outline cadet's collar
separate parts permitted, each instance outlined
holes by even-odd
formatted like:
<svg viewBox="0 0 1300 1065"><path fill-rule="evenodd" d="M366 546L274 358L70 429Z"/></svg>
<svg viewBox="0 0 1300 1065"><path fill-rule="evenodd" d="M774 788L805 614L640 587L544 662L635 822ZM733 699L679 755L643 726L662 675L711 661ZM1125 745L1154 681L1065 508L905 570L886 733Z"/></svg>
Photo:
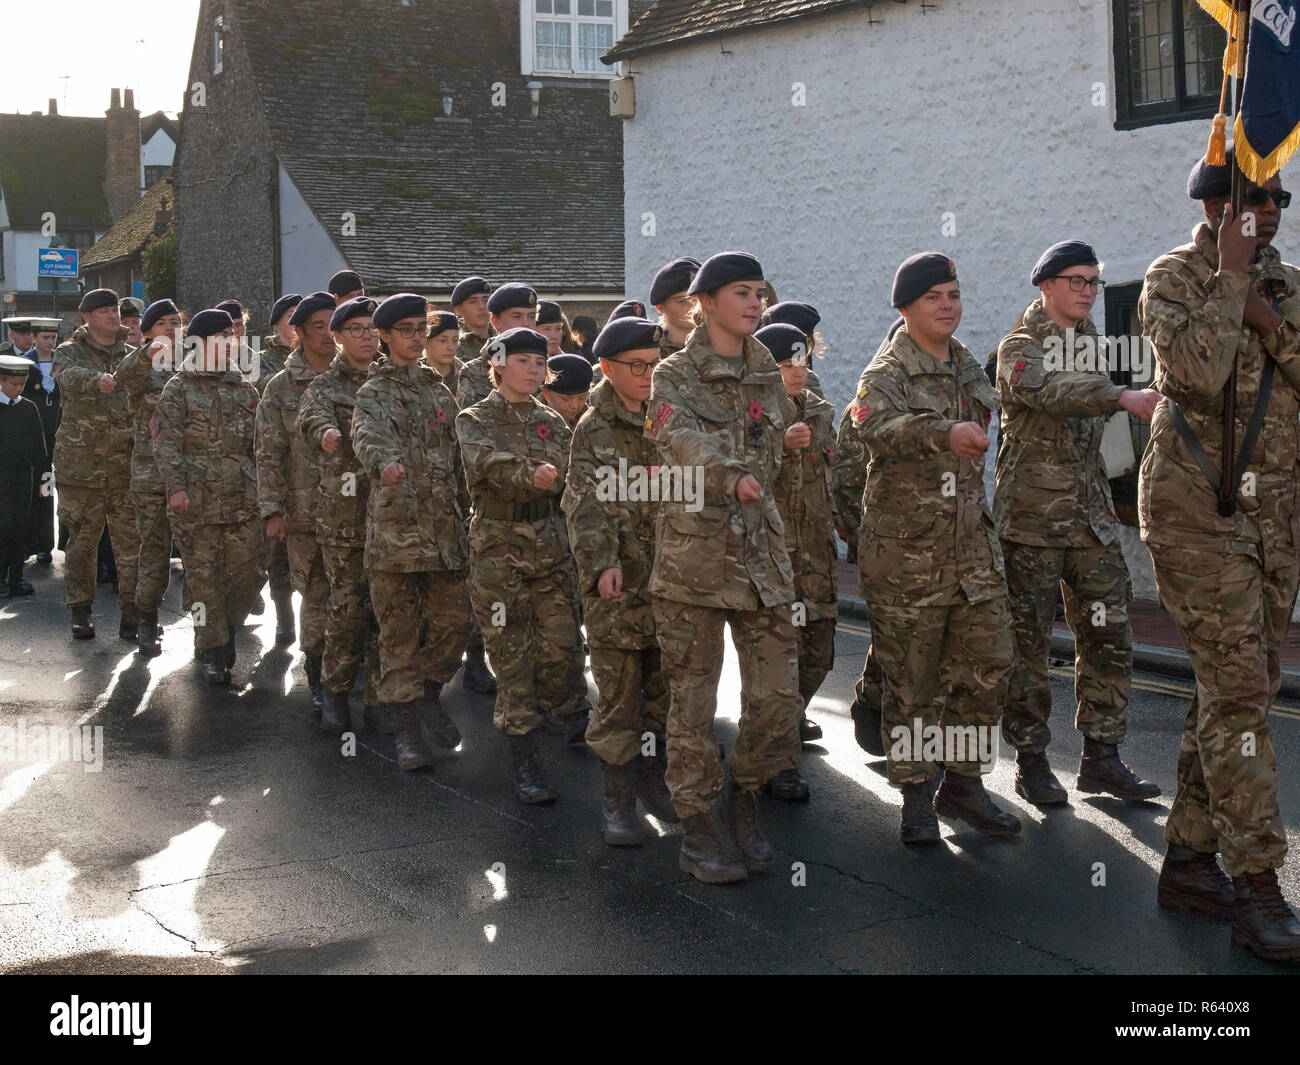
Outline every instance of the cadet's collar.
<svg viewBox="0 0 1300 1065"><path fill-rule="evenodd" d="M367 376L374 362L364 370L358 369L347 359L343 352L339 349L330 365L330 370L347 377L359 378Z"/></svg>
<svg viewBox="0 0 1300 1065"><path fill-rule="evenodd" d="M94 340L87 326L83 323L74 331L72 339L95 351L111 356L125 353L125 347L120 335L116 337L112 346L108 348Z"/></svg>
<svg viewBox="0 0 1300 1065"><path fill-rule="evenodd" d="M909 335L905 325L899 328L892 341L892 352L909 374L955 372L962 344L951 337L949 341L950 362L945 363L921 348Z"/></svg>
<svg viewBox="0 0 1300 1065"><path fill-rule="evenodd" d="M1065 330L1052 319L1045 309L1043 298L1040 296L1030 303L1021 316L1020 324L1035 340L1040 341L1051 336L1064 336ZM1096 334L1096 327L1090 316L1086 317L1073 328L1077 335Z"/></svg>
<svg viewBox="0 0 1300 1065"><path fill-rule="evenodd" d="M742 352L744 360L742 377L738 378L736 372L727 360L716 353L711 344L706 329L700 325L691 332L682 351L688 356L696 367L702 380L709 381L727 378L753 384L763 384L773 379L780 381L780 372L770 354L766 349L751 337L743 337Z"/></svg>
<svg viewBox="0 0 1300 1065"><path fill-rule="evenodd" d="M601 413L609 421L621 420L639 428L644 426L645 416L645 405L643 404L640 412L631 411L624 403L608 379L604 378L594 386L590 399L590 405Z"/></svg>

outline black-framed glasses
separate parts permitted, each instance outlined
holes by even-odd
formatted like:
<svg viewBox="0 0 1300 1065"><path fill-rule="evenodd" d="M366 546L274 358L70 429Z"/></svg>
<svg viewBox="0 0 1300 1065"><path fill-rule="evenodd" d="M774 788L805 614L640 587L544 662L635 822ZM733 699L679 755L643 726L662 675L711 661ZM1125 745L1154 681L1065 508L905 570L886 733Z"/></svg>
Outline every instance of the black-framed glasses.
<svg viewBox="0 0 1300 1065"><path fill-rule="evenodd" d="M431 328L427 324L418 326L407 324L405 325L397 325L393 327L393 331L403 338L409 340L418 337L427 337Z"/></svg>
<svg viewBox="0 0 1300 1065"><path fill-rule="evenodd" d="M343 330L350 336L355 339L361 339L368 336L372 336L377 334L377 330L373 326L353 325L346 325Z"/></svg>
<svg viewBox="0 0 1300 1065"><path fill-rule="evenodd" d="M650 361L640 360L635 360L628 362L611 358L606 361L629 368L633 376L638 377L645 376L648 370L657 365L658 359Z"/></svg>
<svg viewBox="0 0 1300 1065"><path fill-rule="evenodd" d="M1095 293L1104 289L1106 283L1099 278L1089 278L1079 275L1057 275L1057 279L1066 280L1072 292L1081 292L1088 288Z"/></svg>
<svg viewBox="0 0 1300 1065"><path fill-rule="evenodd" d="M1279 209L1284 209L1289 206L1291 199L1291 193L1280 188L1271 190L1260 186L1253 186L1246 189L1243 194L1244 203L1257 207L1263 206L1270 197Z"/></svg>

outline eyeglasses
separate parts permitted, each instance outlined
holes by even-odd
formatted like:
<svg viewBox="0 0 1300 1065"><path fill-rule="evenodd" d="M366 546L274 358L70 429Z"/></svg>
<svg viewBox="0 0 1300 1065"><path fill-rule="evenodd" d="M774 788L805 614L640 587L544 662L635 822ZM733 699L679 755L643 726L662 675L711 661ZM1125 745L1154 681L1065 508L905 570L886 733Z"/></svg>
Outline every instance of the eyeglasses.
<svg viewBox="0 0 1300 1065"><path fill-rule="evenodd" d="M1054 279L1066 280L1072 292L1082 292L1085 288L1089 288L1095 293L1105 288L1105 282L1098 278L1089 278L1079 275L1059 275Z"/></svg>
<svg viewBox="0 0 1300 1065"><path fill-rule="evenodd" d="M1284 209L1288 207L1291 200L1291 193L1280 188L1272 190L1258 186L1254 186L1244 190L1243 199L1247 204L1258 207L1263 205L1271 198L1279 209Z"/></svg>
<svg viewBox="0 0 1300 1065"><path fill-rule="evenodd" d="M344 331L351 337L355 339L361 339L368 336L372 336L377 334L377 330L372 326L352 325L347 325Z"/></svg>
<svg viewBox="0 0 1300 1065"><path fill-rule="evenodd" d="M630 362L614 359L608 359L609 362L629 368L633 376L638 377L643 377L652 368L656 365L659 360L646 361L642 360L634 360Z"/></svg>
<svg viewBox="0 0 1300 1065"><path fill-rule="evenodd" d="M427 337L431 328L427 324L418 326L409 325L399 325L392 327L394 332L403 338L409 340L418 337Z"/></svg>

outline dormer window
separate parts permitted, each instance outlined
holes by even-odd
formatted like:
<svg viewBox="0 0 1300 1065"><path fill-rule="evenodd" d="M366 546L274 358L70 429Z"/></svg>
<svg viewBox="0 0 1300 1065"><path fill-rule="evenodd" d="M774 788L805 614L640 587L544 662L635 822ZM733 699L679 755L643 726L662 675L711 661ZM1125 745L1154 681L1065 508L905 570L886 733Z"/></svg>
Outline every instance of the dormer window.
<svg viewBox="0 0 1300 1065"><path fill-rule="evenodd" d="M607 78L614 76L614 71L600 61L600 56L608 52L627 29L627 0L521 0L521 72L526 75L541 75Z"/></svg>

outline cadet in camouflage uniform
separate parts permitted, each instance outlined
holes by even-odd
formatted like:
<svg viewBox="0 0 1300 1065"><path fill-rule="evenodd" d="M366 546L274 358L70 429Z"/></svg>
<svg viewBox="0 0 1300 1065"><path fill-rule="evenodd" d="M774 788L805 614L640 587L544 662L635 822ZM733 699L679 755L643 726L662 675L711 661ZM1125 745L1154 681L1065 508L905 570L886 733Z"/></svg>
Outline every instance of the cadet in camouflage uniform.
<svg viewBox="0 0 1300 1065"><path fill-rule="evenodd" d="M131 464L131 495L140 545L135 599L138 610L138 653L149 658L161 653L158 611L169 587L173 536L169 519L165 486L153 457L151 425L156 404L167 381L174 375L185 352L176 346L181 329L180 314L171 299L152 302L141 317L142 345L129 353L118 366L114 376L127 395L134 425Z"/></svg>
<svg viewBox="0 0 1300 1065"><path fill-rule="evenodd" d="M762 270L756 258L738 251L711 256L696 274L689 293L699 297L704 324L691 333L684 348L661 362L654 373L646 427L647 437L657 445L662 466L656 557L650 585L663 669L672 691L668 727L668 784L684 829L678 867L707 883L735 882L770 865L775 856L757 821L756 795L762 783L799 764L798 638L793 622L794 578L774 491L784 448L807 445L808 428L790 424L793 408L770 352L752 337L760 313ZM727 625L740 661L742 693L739 733L724 774L713 726ZM688 473L694 480L693 505L684 490L663 491L664 467L678 477Z"/></svg>
<svg viewBox="0 0 1300 1065"><path fill-rule="evenodd" d="M1125 735L1132 657L1127 603L1130 595L1129 575L1117 537L1115 512L1099 451L1106 418L1121 408L1148 420L1160 396L1152 390L1136 391L1110 382L1107 354L1088 315L1100 284L1098 260L1091 246L1079 241L1063 241L1047 249L1030 274L1042 293L1021 315L1020 324L999 343L996 378L1002 401L1001 438L996 459L995 520L1004 556L1015 654L1002 725L1003 737L1017 750L1016 792L1039 805L1064 804L1069 797L1051 772L1045 752L1051 737L1048 721L1052 700L1048 659L1058 596L1064 590L1067 622L1076 639L1076 726L1085 736L1077 784L1082 792L1108 792L1128 800L1151 799L1161 792L1157 785L1138 779L1120 759L1117 749Z"/></svg>
<svg viewBox="0 0 1300 1065"><path fill-rule="evenodd" d="M318 292L306 296L292 311L289 322L296 327L301 341L286 363L286 367L265 385L257 417L257 457L259 504L268 539L286 542L292 587L302 596L299 623L299 643L305 657L305 668L314 710L323 711L322 665L328 584L320 548L316 540L314 510L318 488L317 452L310 448L296 425L301 396L312 380L330 366L336 352L328 326L336 304L330 293Z"/></svg>
<svg viewBox="0 0 1300 1065"><path fill-rule="evenodd" d="M812 359L822 357L821 352L825 347L825 342L815 330L821 319L819 312L812 305L797 301L782 301L771 305L764 311L760 321L760 328L775 324L791 325L804 334L808 352L807 388L819 399L825 400L818 376L813 368Z"/></svg>
<svg viewBox="0 0 1300 1065"><path fill-rule="evenodd" d="M428 314L429 334L425 342L424 355L426 362L435 370L442 382L454 396L458 387L459 375L464 365L457 356L459 323L454 313L443 311L436 311L431 308Z"/></svg>
<svg viewBox="0 0 1300 1065"><path fill-rule="evenodd" d="M1288 844L1277 801L1277 764L1267 716L1280 684L1279 649L1290 621L1300 578L1300 546L1295 541L1300 431L1300 270L1283 262L1271 244L1288 197L1275 175L1261 189L1248 183L1240 217L1233 219L1229 200L1232 151L1224 168L1198 164L1188 181L1189 196L1202 201L1206 220L1194 230L1192 241L1155 260L1146 275L1138 313L1157 357L1155 386L1165 397L1157 407L1140 471L1139 506L1142 537L1151 551L1160 600L1177 625L1198 681L1185 724L1178 766L1178 789L1164 830L1168 846L1157 894L1162 905L1232 918L1232 940L1267 958L1300 958L1300 926L1282 896L1275 871L1284 864ZM1236 366L1235 506L1224 516L1217 506L1217 472L1226 459L1222 452L1222 389ZM1262 420L1257 436L1248 432L1258 403ZM1214 858L1219 851L1232 884L1227 883ZM1248 220L1254 224L1253 237L1241 231Z"/></svg>
<svg viewBox="0 0 1300 1065"><path fill-rule="evenodd" d="M562 504L578 574L593 674L600 695L586 731L587 743L604 763L605 793L602 814L602 836L610 845L640 845L647 837L644 823L635 815L638 794L653 817L672 822L678 819L664 780L667 764L666 727L669 697L661 667L648 586L654 555L654 503L649 496L649 476L658 459L654 447L644 438L645 410L661 337L661 328L643 319L628 318L615 321L598 335L593 348L604 374L574 432Z"/></svg>
<svg viewBox="0 0 1300 1065"><path fill-rule="evenodd" d="M358 461L371 478L366 524L365 569L379 632L380 679L378 697L395 715L397 761L404 771L434 764L426 741L451 749L459 744L461 735L440 704L440 691L457 671L469 632L464 578L468 560L463 523L467 500L454 426L457 410L454 398L422 358L427 327L427 300L414 294L396 294L377 306L372 319L389 354L372 365L367 380L356 392L351 441Z"/></svg>
<svg viewBox="0 0 1300 1065"><path fill-rule="evenodd" d="M556 797L540 770L533 732L549 715L561 719L567 744L586 730L585 704L574 697L583 675L583 656L575 608L576 578L560 506L571 435L562 418L533 395L545 378L546 337L529 328L506 329L486 346L492 362L494 390L490 396L459 414L456 426L472 501L470 595L498 683L494 724L508 736L516 794L524 804L551 802ZM505 286L492 294L494 299L512 286Z"/></svg>
<svg viewBox="0 0 1300 1065"><path fill-rule="evenodd" d="M853 418L870 454L859 544L860 587L869 605L875 650L885 679L884 730L889 743L888 777L903 793L901 837L905 843L939 840L936 813L964 820L980 831L998 836L1019 833L1020 821L995 806L982 785L978 747L969 740L982 734L991 745L1013 656L1002 557L984 491L984 455L989 443L985 430L999 401L980 364L953 335L962 317L959 287L953 260L935 251L911 256L896 271L892 302L907 322L869 364L854 405ZM963 730L963 744L944 750L942 783L936 796L932 787L942 771L923 742L939 726L955 737L952 726ZM949 686L941 716L935 705L941 674Z"/></svg>
<svg viewBox="0 0 1300 1065"><path fill-rule="evenodd" d="M204 656L206 677L210 684L228 684L235 659L234 639L237 628L243 624L264 577L261 562L264 554L258 520L258 495L254 445L257 392L230 361L229 353L239 350L230 314L210 308L194 315L185 334L204 343L183 361L181 371L169 379L157 401L151 429L154 458L168 498L170 523L184 562L195 624L196 644Z"/></svg>
<svg viewBox="0 0 1300 1065"><path fill-rule="evenodd" d="M350 693L358 671L366 661L366 705L378 705L379 669L378 629L372 611L364 561L369 480L352 447L352 425L358 389L364 384L380 344L372 320L377 301L364 295L340 304L331 317L330 330L339 351L329 369L309 382L300 402L296 425L311 447L319 452L319 486L315 508L315 529L329 586L322 669L323 704L321 728L338 735L351 728Z"/></svg>
<svg viewBox="0 0 1300 1065"><path fill-rule="evenodd" d="M544 403L560 414L571 432L587 408L593 379L593 367L582 355L564 353L547 358L548 378L540 397Z"/></svg>
<svg viewBox="0 0 1300 1065"><path fill-rule="evenodd" d="M52 375L60 391L63 412L53 457L58 495L58 520L68 534L65 552L66 596L74 639L89 639L95 635L90 609L95 597L98 547L106 522L118 562L118 601L121 612L119 633L122 639L136 640L138 632L138 613L135 601L139 543L130 493L131 420L126 390L119 390L113 374L126 352L119 323L118 297L109 289L87 291L78 306L85 322L56 351Z"/></svg>
<svg viewBox="0 0 1300 1065"><path fill-rule="evenodd" d="M687 292L701 265L698 260L688 257L679 257L662 266L653 277L650 292L650 302L659 313L658 323L662 331L660 342L661 359L683 348L694 325L693 317L698 306L695 298Z"/></svg>
<svg viewBox="0 0 1300 1065"><path fill-rule="evenodd" d="M484 329L466 319L466 327L462 332L457 354L464 364L458 378L457 400L462 411L487 397L492 390L491 368L486 346L488 338L510 328L535 326L537 298L536 292L526 284L510 283L492 289L482 278L468 278L459 285L453 295L454 302L463 285L471 294L452 306L459 316L476 318L480 314L479 299L485 292L490 292L483 304L487 311L488 328Z"/></svg>

